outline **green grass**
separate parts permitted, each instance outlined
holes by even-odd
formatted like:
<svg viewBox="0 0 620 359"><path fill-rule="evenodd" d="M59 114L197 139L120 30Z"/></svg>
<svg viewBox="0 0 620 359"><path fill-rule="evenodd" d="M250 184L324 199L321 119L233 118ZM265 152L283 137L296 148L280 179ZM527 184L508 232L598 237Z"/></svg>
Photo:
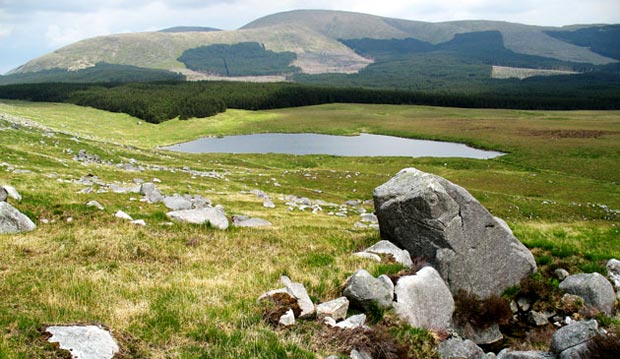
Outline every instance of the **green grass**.
<svg viewBox="0 0 620 359"><path fill-rule="evenodd" d="M30 169L33 173L15 174L0 166L0 182L15 185L24 198L15 206L35 220L40 227L31 233L0 237L0 358L52 358L61 356L41 339L39 328L49 324L101 322L113 330L130 357L217 358L309 358L333 354L317 343L316 330L305 324L295 329L274 331L262 321L256 299L262 292L279 287L279 278L283 273L304 284L315 301L325 301L340 296L342 283L361 267L376 275L398 271L401 267L359 259L349 255L379 240L378 232L352 229L357 216L346 218L288 210L280 196L290 194L339 203L352 199L371 199L372 191L402 168L412 166L441 175L465 187L494 214L506 218L518 237L531 249L545 272L561 265L572 272L602 270L607 259L620 256L619 193L620 112L557 112L457 109L407 106L329 105L304 108L254 112L232 110L212 118L137 125L138 121L128 116L63 104L0 102L0 112L25 117L59 132L48 138L41 129L25 127L0 131L0 161L19 169ZM280 155L180 154L156 150L157 146L207 136L271 131L352 134L363 132L461 141L481 147L510 152L495 160L432 158L356 158L321 155L307 156ZM102 182L130 186L135 178L163 180L158 186L164 194L200 194L225 207L227 214L244 214L264 218L273 223L273 228L219 231L203 226L180 225L166 226L165 206L129 200L137 194L77 194L84 186L71 182L88 174L97 175ZM114 166L77 163L66 150L76 152L83 149L115 164L135 159L139 164L167 166L178 171L126 172ZM266 210L257 197L239 192L258 188L269 194L278 207ZM119 209L147 221L147 227L135 227L112 216ZM428 335L404 328L399 335L427 349ZM180 169L186 166L199 171L219 171L227 179L195 178ZM105 206L105 211L87 208L84 204L94 198ZM0 118L0 129L9 125Z"/></svg>

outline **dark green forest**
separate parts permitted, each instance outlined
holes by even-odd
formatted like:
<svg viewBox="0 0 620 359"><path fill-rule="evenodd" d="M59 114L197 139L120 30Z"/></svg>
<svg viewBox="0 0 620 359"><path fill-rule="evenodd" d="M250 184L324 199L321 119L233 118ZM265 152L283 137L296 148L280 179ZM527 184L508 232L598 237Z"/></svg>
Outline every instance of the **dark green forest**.
<svg viewBox="0 0 620 359"><path fill-rule="evenodd" d="M547 31L546 33L551 36L576 45L590 48L592 51L617 60L620 60L620 25L608 25L604 26L589 27L572 31Z"/></svg>
<svg viewBox="0 0 620 359"><path fill-rule="evenodd" d="M296 58L296 54L292 52L275 52L266 50L264 46L256 42L245 42L232 45L220 44L205 46L186 50L178 60L186 65L186 67L192 70L223 76L255 76L276 75L293 73L299 71L299 68L290 65Z"/></svg>
<svg viewBox="0 0 620 359"><path fill-rule="evenodd" d="M560 110L583 109L620 109L620 75L594 73L574 76L558 76L520 80L498 80L494 86L485 90L461 92L457 91L412 91L316 86L288 83L187 82L121 83L80 84L58 83L9 85L0 86L0 98L31 101L64 102L116 112L123 112L152 123L157 123L178 117L182 119L212 116L229 108L255 110L294 107L329 103L409 104L472 108L503 108Z"/></svg>

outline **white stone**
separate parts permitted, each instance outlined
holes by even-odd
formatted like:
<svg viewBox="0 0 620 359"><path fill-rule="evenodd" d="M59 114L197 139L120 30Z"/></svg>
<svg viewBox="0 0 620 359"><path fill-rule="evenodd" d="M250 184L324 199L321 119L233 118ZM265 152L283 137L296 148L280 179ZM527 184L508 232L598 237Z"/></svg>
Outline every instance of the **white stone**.
<svg viewBox="0 0 620 359"><path fill-rule="evenodd" d="M360 258L372 260L377 262L381 262L381 257L378 255L373 253L363 252L357 252L352 255Z"/></svg>
<svg viewBox="0 0 620 359"><path fill-rule="evenodd" d="M391 255L397 263L399 263L407 267L411 267L413 264L411 257L408 251L401 249L394 244L386 240L381 240L372 246L366 249L365 252L373 253L378 254Z"/></svg>
<svg viewBox="0 0 620 359"><path fill-rule="evenodd" d="M98 201L93 200L86 203L87 208L88 207L94 207L100 210L104 210L103 204L102 206Z"/></svg>
<svg viewBox="0 0 620 359"><path fill-rule="evenodd" d="M133 220L131 223L135 225L144 226L146 226L146 222L142 219L138 219L140 220Z"/></svg>
<svg viewBox="0 0 620 359"><path fill-rule="evenodd" d="M15 188L15 187L7 185L2 186L7 193L9 198L11 198L17 201L21 201L22 199L22 197Z"/></svg>
<svg viewBox="0 0 620 359"><path fill-rule="evenodd" d="M366 315L364 314L358 314L360 315L355 315L350 317L345 320L338 323L334 326L344 329L353 329L363 327L365 323L366 319Z"/></svg>
<svg viewBox="0 0 620 359"><path fill-rule="evenodd" d="M301 311L299 318L303 319L309 317L315 313L315 307L306 290L303 284L299 283L293 282L286 276L282 276L281 281L285 286L289 294L296 298Z"/></svg>
<svg viewBox="0 0 620 359"><path fill-rule="evenodd" d="M336 320L344 319L347 313L349 305L349 300L345 297L342 297L317 305L316 309L317 315L319 319L326 317L330 317Z"/></svg>
<svg viewBox="0 0 620 359"><path fill-rule="evenodd" d="M230 225L222 207L218 207L213 208L211 207L197 209L185 210L168 212L166 215L173 220L194 224L200 224L209 223L215 228L224 230Z"/></svg>
<svg viewBox="0 0 620 359"><path fill-rule="evenodd" d="M120 210L115 213L115 217L122 219L128 220L131 221L133 220L133 218L121 210Z"/></svg>
<svg viewBox="0 0 620 359"><path fill-rule="evenodd" d="M278 323L283 326L287 327L291 326L295 324L295 318L294 313L292 309L289 309L285 314L281 316Z"/></svg>
<svg viewBox="0 0 620 359"><path fill-rule="evenodd" d="M53 335L47 340L52 343L59 343L60 348L70 351L72 358L77 359L111 359L120 349L118 345L110 333L101 327L93 325L86 326L50 326L45 331Z"/></svg>

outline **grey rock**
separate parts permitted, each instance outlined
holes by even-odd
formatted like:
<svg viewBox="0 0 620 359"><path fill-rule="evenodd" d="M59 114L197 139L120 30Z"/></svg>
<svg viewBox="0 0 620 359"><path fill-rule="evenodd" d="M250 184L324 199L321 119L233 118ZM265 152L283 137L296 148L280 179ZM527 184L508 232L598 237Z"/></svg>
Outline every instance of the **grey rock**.
<svg viewBox="0 0 620 359"><path fill-rule="evenodd" d="M591 320L589 321L583 321L574 323L558 329L553 335L551 345L551 351L558 354L568 349L585 343L598 334L598 324L596 320Z"/></svg>
<svg viewBox="0 0 620 359"><path fill-rule="evenodd" d="M286 288L281 288L277 289L271 290L262 294L257 300L260 301L265 300L269 298L271 298L277 294L285 294L289 296L290 296L290 298L294 299L288 292Z"/></svg>
<svg viewBox="0 0 620 359"><path fill-rule="evenodd" d="M577 295L583 298L586 305L590 306L608 315L611 315L615 302L616 296L611 284L605 277L598 273L581 273L579 274L571 275L561 282L559 288L566 293Z"/></svg>
<svg viewBox="0 0 620 359"><path fill-rule="evenodd" d="M163 197L163 204L169 209L174 211L183 210L187 210L192 208L192 204L191 200L189 200L183 197L178 196L174 195L176 196L167 196Z"/></svg>
<svg viewBox="0 0 620 359"><path fill-rule="evenodd" d="M8 197L8 193L7 192L4 188L0 187L0 202L2 202L6 201Z"/></svg>
<svg viewBox="0 0 620 359"><path fill-rule="evenodd" d="M331 317L335 320L340 320L346 317L349 305L349 300L345 297L342 297L326 302L317 305L316 309L317 317L320 319L327 317Z"/></svg>
<svg viewBox="0 0 620 359"><path fill-rule="evenodd" d="M37 226L28 217L12 206L6 202L0 202L0 234L18 233L30 231L34 230Z"/></svg>
<svg viewBox="0 0 620 359"><path fill-rule="evenodd" d="M146 226L146 222L142 219L138 219L140 220L135 220L131 221L132 224L140 226Z"/></svg>
<svg viewBox="0 0 620 359"><path fill-rule="evenodd" d="M22 196L19 193L15 188L15 187L7 185L3 185L2 188L6 193L9 199L10 198L11 198L19 202L20 201L22 200ZM1 201L2 201L1 197L0 200Z"/></svg>
<svg viewBox="0 0 620 359"><path fill-rule="evenodd" d="M366 315L364 314L360 314L349 317L345 320L338 323L334 326L344 329L352 329L364 327L366 319Z"/></svg>
<svg viewBox="0 0 620 359"><path fill-rule="evenodd" d="M208 207L206 208L193 209L187 210L173 211L166 213L167 217L173 220L186 223L197 224L204 224L208 223L216 229L224 230L228 228L229 222L222 207Z"/></svg>
<svg viewBox="0 0 620 359"><path fill-rule="evenodd" d="M529 299L524 297L520 297L519 299L518 297L517 304L518 306L521 311L526 312L530 310L532 304L530 300Z"/></svg>
<svg viewBox="0 0 620 359"><path fill-rule="evenodd" d="M500 330L499 326L496 322L485 328L477 328L473 327L469 322L463 326L457 326L455 329L463 338L468 339L479 345L493 344L504 338Z"/></svg>
<svg viewBox="0 0 620 359"><path fill-rule="evenodd" d="M361 214L361 222L370 223L378 223L378 219L376 215L372 213L365 213Z"/></svg>
<svg viewBox="0 0 620 359"><path fill-rule="evenodd" d="M262 227L269 226L273 225L270 222L260 218L252 218L245 216L234 216L233 219L233 225L237 227Z"/></svg>
<svg viewBox="0 0 620 359"><path fill-rule="evenodd" d="M565 280L570 274L568 271L562 268L559 268L555 270L554 273L557 279L561 281Z"/></svg>
<svg viewBox="0 0 620 359"><path fill-rule="evenodd" d="M497 355L497 359L554 359L557 357L553 354L548 352L538 351L513 351L509 349L507 350L503 350Z"/></svg>
<svg viewBox="0 0 620 359"><path fill-rule="evenodd" d="M338 359L340 358L336 355L331 355L326 358L327 359Z"/></svg>
<svg viewBox="0 0 620 359"><path fill-rule="evenodd" d="M442 359L481 359L484 355L484 351L473 342L470 340L465 340L457 338L451 338L440 343L437 349Z"/></svg>
<svg viewBox="0 0 620 359"><path fill-rule="evenodd" d="M294 313L292 309L289 309L288 311L279 318L278 324L287 327L291 326L295 324L295 318Z"/></svg>
<svg viewBox="0 0 620 359"><path fill-rule="evenodd" d="M581 359L588 358L589 354L588 343L584 343L572 347L567 349L563 351L558 355L558 359Z"/></svg>
<svg viewBox="0 0 620 359"><path fill-rule="evenodd" d="M103 204L102 206L98 201L92 200L86 203L87 208L88 207L94 207L100 210L104 210Z"/></svg>
<svg viewBox="0 0 620 359"><path fill-rule="evenodd" d="M127 220L131 221L134 219L122 210L118 210L115 214L115 217L118 218Z"/></svg>
<svg viewBox="0 0 620 359"><path fill-rule="evenodd" d="M610 279L616 289L620 289L620 260L614 259L610 259L607 263L606 268L608 272L609 279Z"/></svg>
<svg viewBox="0 0 620 359"><path fill-rule="evenodd" d="M45 331L53 335L47 340L51 343L58 343L60 348L69 351L73 359L111 359L120 349L112 335L106 330L98 326L92 325L86 326L53 326L47 327Z"/></svg>
<svg viewBox="0 0 620 359"><path fill-rule="evenodd" d="M144 195L148 202L151 203L157 203L162 201L163 200L163 196L162 195L153 183L148 182L146 183L141 184L140 189L140 194Z"/></svg>
<svg viewBox="0 0 620 359"><path fill-rule="evenodd" d="M299 318L303 319L312 316L315 312L315 307L307 292L305 288L302 283L293 282L286 276L282 276L281 281L285 286L288 293L296 299L301 311Z"/></svg>
<svg viewBox="0 0 620 359"><path fill-rule="evenodd" d="M396 299L393 305L398 316L409 323L412 327L419 327L436 330L446 330L450 326L453 313L455 309L455 304L449 289L437 271L433 268L427 266L418 271L415 275L401 277L396 284L394 291Z"/></svg>
<svg viewBox="0 0 620 359"><path fill-rule="evenodd" d="M407 267L411 267L413 264L411 257L408 251L399 248L391 242L384 240L382 240L373 245L365 250L365 252L373 253L378 254L391 255L397 263L399 263Z"/></svg>
<svg viewBox="0 0 620 359"><path fill-rule="evenodd" d="M373 359L371 355L365 351L359 351L355 349L353 349L350 354L350 359Z"/></svg>
<svg viewBox="0 0 620 359"><path fill-rule="evenodd" d="M263 202L263 207L268 208L274 208L276 207L274 203L271 200L267 199Z"/></svg>
<svg viewBox="0 0 620 359"><path fill-rule="evenodd" d="M495 359L497 358L495 353L491 352L488 352L483 355L481 359Z"/></svg>
<svg viewBox="0 0 620 359"><path fill-rule="evenodd" d="M530 323L536 326L544 326L549 324L548 318L546 314L535 311L530 311L529 314L528 319Z"/></svg>
<svg viewBox="0 0 620 359"><path fill-rule="evenodd" d="M393 286L391 287L382 279L375 278L365 270L359 270L347 280L342 294L349 299L353 305L368 309L374 304L375 304L382 308L387 308L391 306L393 297Z"/></svg>
<svg viewBox="0 0 620 359"><path fill-rule="evenodd" d="M357 252L352 255L361 258L367 259L379 262L381 262L381 257L376 254L372 253L364 252Z"/></svg>
<svg viewBox="0 0 620 359"><path fill-rule="evenodd" d="M373 195L382 238L388 240L405 249L413 256L421 256L438 270L453 293L461 289L484 298L502 293L506 288L516 285L524 278L536 271L536 264L530 251L517 240L507 226L494 218L476 199L463 188L452 183L441 177L411 168L400 171L393 179L375 189Z"/></svg>

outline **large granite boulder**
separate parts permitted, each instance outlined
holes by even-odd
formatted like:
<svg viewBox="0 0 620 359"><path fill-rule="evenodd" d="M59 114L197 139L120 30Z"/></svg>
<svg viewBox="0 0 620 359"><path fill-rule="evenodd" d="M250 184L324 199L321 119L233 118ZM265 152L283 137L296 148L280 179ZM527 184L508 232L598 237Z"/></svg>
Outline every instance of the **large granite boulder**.
<svg viewBox="0 0 620 359"><path fill-rule="evenodd" d="M598 334L598 324L596 320L591 320L589 321L577 322L561 328L554 333L551 344L551 351L559 356L559 358L572 358L577 359L587 357L588 350L587 345L590 340Z"/></svg>
<svg viewBox="0 0 620 359"><path fill-rule="evenodd" d="M450 327L451 321L455 308L455 304L449 289L437 271L433 268L427 266L418 271L415 275L401 277L396 284L395 289L395 300L393 307L400 318L406 321L413 327L420 327L433 330L445 330Z"/></svg>
<svg viewBox="0 0 620 359"><path fill-rule="evenodd" d="M30 231L35 229L36 225L25 215L15 208L6 202L0 202L0 234L17 233Z"/></svg>
<svg viewBox="0 0 620 359"><path fill-rule="evenodd" d="M598 273L580 273L568 277L560 283L559 288L566 293L576 295L584 299L585 304L610 316L616 300L616 295L610 282L605 277Z"/></svg>
<svg viewBox="0 0 620 359"><path fill-rule="evenodd" d="M412 257L422 257L437 269L453 294L462 289L483 298L501 294L506 288L516 285L524 278L536 271L536 264L530 251L516 239L508 227L489 213L476 199L463 188L441 177L420 171L414 168L406 168L386 183L376 188L373 195L382 238L388 240L409 251Z"/></svg>
<svg viewBox="0 0 620 359"><path fill-rule="evenodd" d="M358 271L350 277L346 283L343 291L343 295L348 298L353 305L367 309L371 308L374 305L384 308L389 308L392 304L394 290L394 286L389 277L383 275L378 278L374 278L370 273L363 269Z"/></svg>

